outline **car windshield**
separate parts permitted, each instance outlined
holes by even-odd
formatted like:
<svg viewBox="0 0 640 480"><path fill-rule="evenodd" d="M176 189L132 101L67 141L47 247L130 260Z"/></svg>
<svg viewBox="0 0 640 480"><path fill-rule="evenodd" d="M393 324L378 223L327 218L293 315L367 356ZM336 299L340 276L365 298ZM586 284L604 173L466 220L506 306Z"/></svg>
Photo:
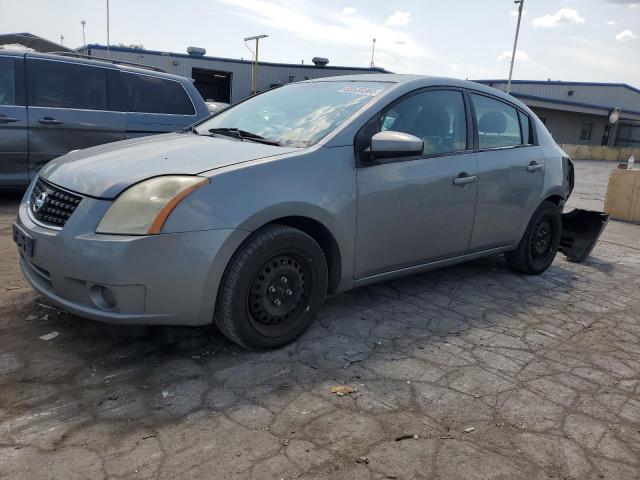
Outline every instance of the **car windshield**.
<svg viewBox="0 0 640 480"><path fill-rule="evenodd" d="M208 135L212 129L232 130L256 135L284 146L307 147L314 144L338 127L362 106L392 84L385 82L320 81L304 83L292 84L269 91L247 100L218 114L214 117L196 126L194 130L199 134Z"/></svg>

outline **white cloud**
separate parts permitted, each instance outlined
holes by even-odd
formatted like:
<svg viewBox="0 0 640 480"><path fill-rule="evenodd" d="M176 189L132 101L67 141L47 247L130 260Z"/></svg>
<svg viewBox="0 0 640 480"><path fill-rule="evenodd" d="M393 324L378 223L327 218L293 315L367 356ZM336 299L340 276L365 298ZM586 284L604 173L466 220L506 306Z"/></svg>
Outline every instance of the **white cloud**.
<svg viewBox="0 0 640 480"><path fill-rule="evenodd" d="M407 25L412 21L411 14L408 12L401 11L397 11L388 18L385 24L389 26L403 26Z"/></svg>
<svg viewBox="0 0 640 480"><path fill-rule="evenodd" d="M614 77L616 82L636 83L639 79L637 67L634 62L630 62L627 53L613 49L599 41L578 37L570 37L570 45L566 46L561 45L557 47L556 51L565 71L584 72L581 78L591 81L611 81Z"/></svg>
<svg viewBox="0 0 640 480"><path fill-rule="evenodd" d="M605 22L607 25L612 26L616 25L617 22L612 20L609 20Z"/></svg>
<svg viewBox="0 0 640 480"><path fill-rule="evenodd" d="M516 17L518 16L518 11L517 9L515 10L510 11L510 15ZM528 12L527 10L523 10L522 14L523 16L528 14Z"/></svg>
<svg viewBox="0 0 640 480"><path fill-rule="evenodd" d="M551 28L571 23L580 24L585 22L585 18L581 16L576 9L562 8L552 15L549 14L533 19L532 24L534 27Z"/></svg>
<svg viewBox="0 0 640 480"><path fill-rule="evenodd" d="M347 6L342 10L342 14L345 15L352 15L358 12L357 8L349 6Z"/></svg>
<svg viewBox="0 0 640 480"><path fill-rule="evenodd" d="M633 40L638 38L638 35L633 32L632 31L627 29L628 30L624 30L617 34L615 38L619 42L625 42Z"/></svg>
<svg viewBox="0 0 640 480"><path fill-rule="evenodd" d="M230 6L233 13L246 20L271 28L289 32L305 40L340 45L359 47L370 56L372 38L376 37L376 64L390 69L392 65L379 61L383 58L393 59L393 64L402 64L404 59L415 59L434 58L433 52L424 44L415 42L410 35L370 21L362 15L346 15L328 13L326 9L303 1L304 11L295 4L265 0L219 0Z"/></svg>
<svg viewBox="0 0 640 480"><path fill-rule="evenodd" d="M531 60L528 54L518 49L516 51L516 61L528 62ZM499 61L511 61L512 55L512 50L506 50L496 59Z"/></svg>

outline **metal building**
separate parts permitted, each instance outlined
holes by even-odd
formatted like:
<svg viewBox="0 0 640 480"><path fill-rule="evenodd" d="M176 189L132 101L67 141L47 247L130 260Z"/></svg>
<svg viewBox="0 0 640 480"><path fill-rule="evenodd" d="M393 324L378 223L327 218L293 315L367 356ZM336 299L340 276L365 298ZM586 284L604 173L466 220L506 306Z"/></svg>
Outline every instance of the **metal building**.
<svg viewBox="0 0 640 480"><path fill-rule="evenodd" d="M511 94L531 108L545 124L558 143L582 145L603 145L611 147L640 147L640 90L626 84L614 83L605 83L516 80L512 82ZM477 80L477 82L505 91L508 80ZM616 109L620 111L619 120L613 124L609 121L610 113Z"/></svg>
<svg viewBox="0 0 640 480"><path fill-rule="evenodd" d="M158 67L168 72L194 79L194 84L206 100L230 103L236 103L252 94L252 77L253 61L205 56L200 53L201 49L190 48L191 54L186 54L120 47L110 47L109 55L111 59ZM330 76L369 73L389 73L381 68L342 67L325 65L322 59L316 59L316 64L294 64L259 62L258 91L266 90L275 86L304 80ZM107 47L100 45L87 45L87 55L107 58Z"/></svg>

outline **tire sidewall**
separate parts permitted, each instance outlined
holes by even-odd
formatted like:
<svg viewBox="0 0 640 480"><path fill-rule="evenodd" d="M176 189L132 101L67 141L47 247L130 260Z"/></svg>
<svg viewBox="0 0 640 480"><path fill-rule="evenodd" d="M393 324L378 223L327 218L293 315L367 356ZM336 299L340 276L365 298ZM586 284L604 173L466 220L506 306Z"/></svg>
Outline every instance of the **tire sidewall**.
<svg viewBox="0 0 640 480"><path fill-rule="evenodd" d="M270 349L285 345L299 337L314 321L322 305L327 289L328 276L326 260L320 247L312 238L300 231L288 228L286 233L281 233L266 242L260 242L255 248L251 242L245 247L252 250L250 257L243 263L233 285L229 285L231 292L225 288L223 294L231 295L221 301L230 301L231 313L237 335L246 347L256 350ZM310 304L300 315L290 331L282 335L270 337L259 332L253 327L247 297L252 285L254 277L259 269L267 260L281 253L293 253L302 260L306 261L313 275L312 292L310 292Z"/></svg>
<svg viewBox="0 0 640 480"><path fill-rule="evenodd" d="M536 274L545 271L553 262L559 247L561 239L562 225L560 212L557 206L550 202L545 201L536 211L532 217L528 226L527 230L523 239L525 252L525 259L529 271ZM553 228L554 234L551 240L550 249L546 255L547 259L541 263L533 258L532 238L534 233L535 226L539 218L547 214L553 223Z"/></svg>

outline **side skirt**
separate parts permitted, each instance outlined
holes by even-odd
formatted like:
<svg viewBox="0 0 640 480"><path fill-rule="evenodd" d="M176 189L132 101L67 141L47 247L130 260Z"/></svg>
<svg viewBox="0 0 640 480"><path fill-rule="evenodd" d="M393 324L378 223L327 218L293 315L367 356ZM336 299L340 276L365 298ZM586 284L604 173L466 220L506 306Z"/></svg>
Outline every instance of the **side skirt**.
<svg viewBox="0 0 640 480"><path fill-rule="evenodd" d="M479 258L512 250L514 246L504 246L451 258L399 269L361 278L354 281L352 288L361 286L372 283L378 282L422 272L462 263Z"/></svg>

